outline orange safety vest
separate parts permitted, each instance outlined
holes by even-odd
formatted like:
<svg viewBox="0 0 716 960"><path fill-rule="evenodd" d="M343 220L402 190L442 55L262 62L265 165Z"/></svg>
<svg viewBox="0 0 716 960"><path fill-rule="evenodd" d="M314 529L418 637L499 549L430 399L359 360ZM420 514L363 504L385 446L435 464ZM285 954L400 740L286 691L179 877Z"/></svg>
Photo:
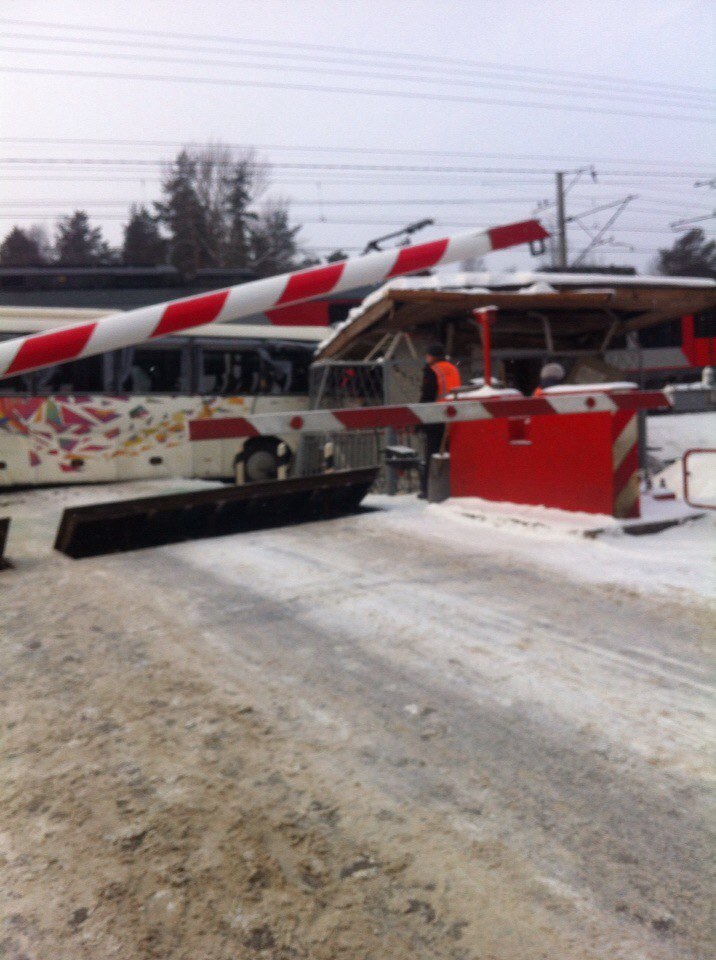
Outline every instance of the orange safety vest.
<svg viewBox="0 0 716 960"><path fill-rule="evenodd" d="M432 364L431 367L435 374L437 379L437 400L440 401L450 392L461 386L461 379L459 371L454 365L447 361L441 360Z"/></svg>

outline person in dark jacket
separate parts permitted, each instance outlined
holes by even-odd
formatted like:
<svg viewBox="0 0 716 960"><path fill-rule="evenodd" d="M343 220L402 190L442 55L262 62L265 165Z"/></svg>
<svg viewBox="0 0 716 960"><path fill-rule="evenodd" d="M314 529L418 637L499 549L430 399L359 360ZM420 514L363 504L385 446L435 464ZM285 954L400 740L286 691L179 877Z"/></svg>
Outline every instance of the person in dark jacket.
<svg viewBox="0 0 716 960"><path fill-rule="evenodd" d="M443 400L446 394L460 386L461 380L458 368L445 359L445 351L441 344L436 343L429 346L425 358L420 398L420 403L429 403ZM425 438L425 462L421 477L421 488L419 498L427 498L428 477L432 455L440 452L445 428L442 424L428 424L422 428Z"/></svg>

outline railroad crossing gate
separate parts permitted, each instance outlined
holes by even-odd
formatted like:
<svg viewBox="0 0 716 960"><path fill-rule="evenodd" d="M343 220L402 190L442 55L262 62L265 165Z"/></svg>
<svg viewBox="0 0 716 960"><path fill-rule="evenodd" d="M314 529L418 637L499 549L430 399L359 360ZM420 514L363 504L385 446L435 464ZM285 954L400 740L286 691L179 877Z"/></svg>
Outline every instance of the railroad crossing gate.
<svg viewBox="0 0 716 960"><path fill-rule="evenodd" d="M480 400L464 395L448 402L318 410L191 422L189 435L193 441L267 435L316 434L339 436L347 431L416 429L428 424L443 424L449 432L451 496L472 496L492 500L554 507L626 518L639 516L637 413L649 409L667 409L670 403L662 391L640 391L625 383L578 388L554 388L538 398L525 398L512 391L497 391Z"/></svg>

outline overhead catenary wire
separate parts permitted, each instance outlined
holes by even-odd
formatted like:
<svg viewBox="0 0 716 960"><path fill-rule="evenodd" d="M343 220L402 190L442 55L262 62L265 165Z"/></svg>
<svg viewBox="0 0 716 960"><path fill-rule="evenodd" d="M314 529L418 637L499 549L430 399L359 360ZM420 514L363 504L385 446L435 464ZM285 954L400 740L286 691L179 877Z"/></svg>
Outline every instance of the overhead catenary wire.
<svg viewBox="0 0 716 960"><path fill-rule="evenodd" d="M420 205L437 206L441 205L460 206L487 204L525 204L531 200L528 196L516 197L454 198L417 198L389 199L384 198L368 199L292 199L288 202L291 207L298 206L320 207L325 206L365 206L372 207L404 205L409 206ZM127 207L142 203L134 199L113 200L105 199L90 200L80 198L62 199L37 199L0 201L0 207L15 206L19 207L36 206L56 206L60 205L101 206ZM154 201L144 201L145 205ZM265 198L270 201L272 197Z"/></svg>
<svg viewBox="0 0 716 960"><path fill-rule="evenodd" d="M666 85L653 89L615 78L609 81L531 75L519 72L510 74L510 67L483 66L466 69L442 63L438 66L422 63L421 70L420 82L468 82L479 77L483 84L518 89L513 84L528 84L527 90L538 85L553 93L601 97L618 94L647 101L679 100L696 104L713 102L715 96L709 91L686 91ZM205 53L255 58L240 64L264 69L276 68L276 64L256 64L256 58L269 58L280 61L281 69L301 69L284 64L286 60L302 60L317 63L348 64L366 69L406 69L402 62L397 66L379 55L371 56L369 60L361 60L350 54L322 56L315 53L278 51L272 49L267 51L227 49L223 47L171 43L145 42L126 38L109 40L79 35L69 36L5 32L5 39L38 40L53 43L77 43L95 46ZM176 62L220 64L217 60L208 61L193 58ZM20 52L37 52L13 46L8 49ZM64 52L43 48L42 53ZM82 55L99 56L91 51L83 51ZM561 91L552 88L559 86L568 88ZM430 77L430 70L440 72ZM389 73L390 78L398 78L394 73ZM163 59L154 54L153 59ZM234 59L232 65L240 63ZM146 54L140 58L146 60Z"/></svg>
<svg viewBox="0 0 716 960"><path fill-rule="evenodd" d="M175 31L109 27L84 23L72 23L52 21L31 21L15 18L0 18L0 23L17 26L62 30L80 30L86 32L125 37L136 36L186 40L228 43L256 47L334 52L362 56L378 56L384 59L406 60L412 63L443 63L451 66L462 65L508 71L522 75L550 76L612 83L616 82L649 88L664 88L702 93L711 93L715 91L683 84L665 84L660 81L649 81L598 74L559 70L552 68L502 64L491 61L480 61L412 52L376 50L314 43L278 41L210 34L183 33Z"/></svg>
<svg viewBox="0 0 716 960"><path fill-rule="evenodd" d="M183 57L136 53L79 50L27 47L0 44L0 52L60 57L87 58L133 62L216 67L245 68L253 70L278 70L275 64L254 63L243 60L224 60ZM629 93L623 90L583 90L544 88L544 84L537 86L535 82L517 85L507 82L507 92L544 94L550 96L612 101L619 100L630 103L657 106L663 105L675 109L683 108L712 111L716 105L712 99L697 99L685 94L666 96L662 95ZM349 68L306 66L294 64L280 68L283 75L286 71L330 76L362 78L369 80L383 80L434 85L441 83L479 89L484 88L505 89L505 82L493 79L475 79L456 77L440 77ZM572 106L565 103L565 110Z"/></svg>
<svg viewBox="0 0 716 960"><path fill-rule="evenodd" d="M288 207L363 207L374 208L398 206L447 206L464 207L488 205L529 205L531 197L499 197L447 199L443 198L415 199L416 198L347 200L329 199L290 199ZM10 207L17 209L62 207L67 208L113 208L148 207L159 201L148 199L93 199L66 197L61 199L20 199L0 201L0 209ZM661 208L647 208L632 206L625 216L630 212L644 216L661 217L673 216L674 211L690 206L703 211L704 204L685 204L673 203ZM585 217L600 213L600 207L587 207L578 216ZM282 198L267 196L254 205L260 207L262 202L271 203ZM574 202L584 204L590 202L587 198L575 197ZM601 198L604 203L616 203L617 199Z"/></svg>
<svg viewBox="0 0 716 960"><path fill-rule="evenodd" d="M232 149L247 151L273 151L282 152L348 154L431 156L520 161L537 160L547 163L572 162L583 164L622 164L626 165L667 167L689 167L693 172L692 176L698 176L700 167L693 161L657 160L611 157L590 157L561 154L541 154L503 153L396 147L319 145L293 144L269 144L223 141L219 145ZM128 146L153 148L172 148L183 149L192 146L191 138L183 140L156 140L117 138L39 137L0 136L0 143L20 143L95 146Z"/></svg>
<svg viewBox="0 0 716 960"><path fill-rule="evenodd" d="M568 111L596 115L631 117L645 119L673 120L691 123L711 124L716 121L709 115L701 117L684 114L660 113L592 106L581 103L569 104L556 104L538 100L516 100L493 97L479 97L430 91L414 91L372 87L352 87L329 84L324 85L283 81L192 76L175 74L145 73L134 73L104 70L83 70L56 68L40 68L2 65L0 73L30 76L34 75L133 81L153 81L210 86L222 86L236 88L268 89L328 94L347 94L352 96L391 97L398 99L514 107L527 107L561 112Z"/></svg>
<svg viewBox="0 0 716 960"><path fill-rule="evenodd" d="M376 226L399 227L404 225L404 219L371 218L314 217L302 218L302 224L320 225L363 226ZM436 219L436 225L442 228L475 228L480 229L490 226L489 221L483 218L475 218L468 220L450 220ZM58 213L52 212L35 211L30 213L15 211L13 212L0 212L0 220L20 220L57 219ZM127 214L102 213L93 217L97 222L126 222ZM626 233L668 234L668 229L619 227L620 232Z"/></svg>
<svg viewBox="0 0 716 960"><path fill-rule="evenodd" d="M293 162L281 161L270 165L276 169L322 171L413 172L437 174L441 173L523 175L537 174L551 177L554 171L549 168L525 167L490 167L476 166L363 163ZM171 165L172 160L137 158L44 157L0 157L0 165L53 166L62 165L69 166L144 167L166 168ZM628 171L612 171L600 174L600 178L613 177L690 180L693 174L684 172ZM236 161L232 159L225 161L217 159L216 166L234 167Z"/></svg>

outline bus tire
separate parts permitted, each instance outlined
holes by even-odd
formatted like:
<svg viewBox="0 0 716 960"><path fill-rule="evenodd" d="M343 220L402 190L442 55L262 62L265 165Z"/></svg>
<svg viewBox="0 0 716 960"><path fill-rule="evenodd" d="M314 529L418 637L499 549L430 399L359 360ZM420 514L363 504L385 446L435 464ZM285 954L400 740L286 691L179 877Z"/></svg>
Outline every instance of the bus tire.
<svg viewBox="0 0 716 960"><path fill-rule="evenodd" d="M244 476L246 482L252 482L276 479L278 474L279 460L278 448L280 441L266 438L252 441L246 444L243 452Z"/></svg>

